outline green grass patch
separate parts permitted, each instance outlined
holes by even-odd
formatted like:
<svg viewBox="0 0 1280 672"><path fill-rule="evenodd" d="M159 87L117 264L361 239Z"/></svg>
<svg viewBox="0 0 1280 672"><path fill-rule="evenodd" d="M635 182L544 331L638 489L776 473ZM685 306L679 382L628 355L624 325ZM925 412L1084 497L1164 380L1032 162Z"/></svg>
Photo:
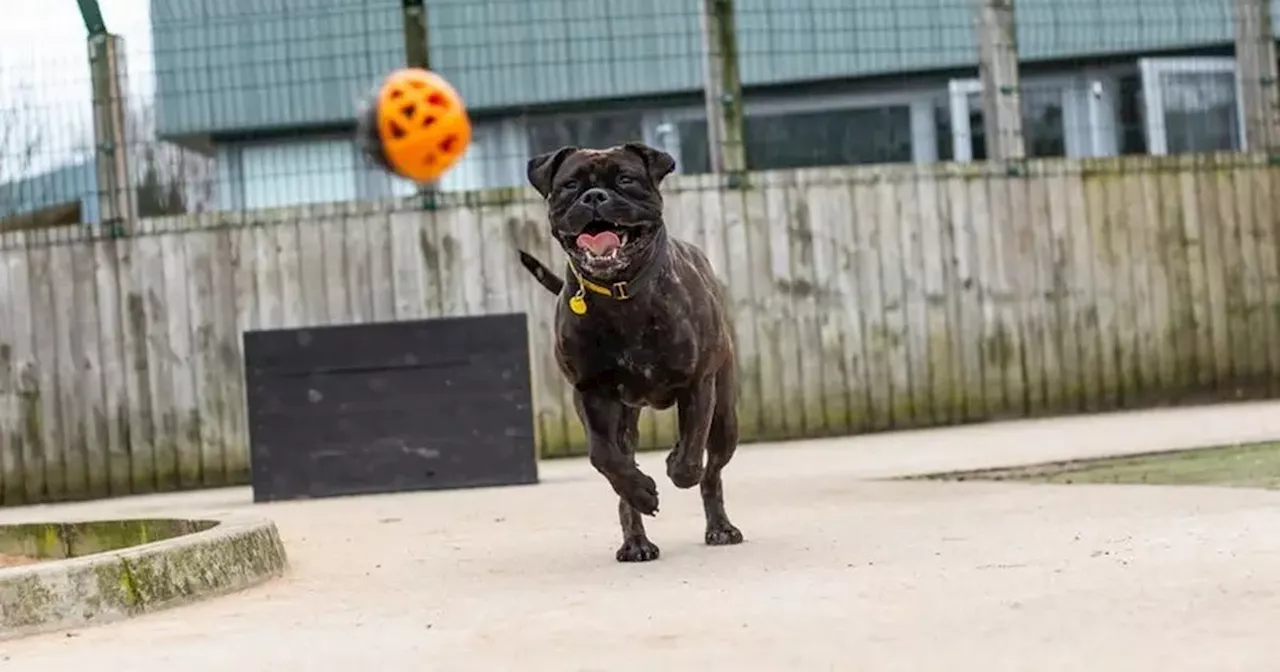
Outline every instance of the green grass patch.
<svg viewBox="0 0 1280 672"><path fill-rule="evenodd" d="M1110 458L1056 462L1037 465L917 476L911 480L982 480L1066 484L1080 483L1087 484L1205 485L1273 489L1280 489L1280 442L1266 442Z"/></svg>

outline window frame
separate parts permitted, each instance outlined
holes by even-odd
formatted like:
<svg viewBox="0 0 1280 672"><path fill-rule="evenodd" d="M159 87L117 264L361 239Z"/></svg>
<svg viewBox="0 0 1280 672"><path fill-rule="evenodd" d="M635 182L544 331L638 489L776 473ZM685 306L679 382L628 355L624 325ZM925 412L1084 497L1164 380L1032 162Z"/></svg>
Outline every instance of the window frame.
<svg viewBox="0 0 1280 672"><path fill-rule="evenodd" d="M872 92L844 92L798 97L755 98L747 101L744 107L744 116L758 117L769 116L784 116L801 113L897 107L908 107L910 116L913 163L928 163L937 161L937 138L933 115L938 96L937 85L931 85ZM677 124L684 121L704 119L706 112L704 106L682 106L650 112L652 122L645 127L646 142L667 151L677 158L677 173L683 173L680 163L682 141L677 130Z"/></svg>
<svg viewBox="0 0 1280 672"><path fill-rule="evenodd" d="M1022 79L1022 88L1054 88L1058 90L1063 112L1063 133L1065 158L1115 156L1118 152L1118 144L1115 137L1118 131L1112 102L1115 76L1111 71L1086 70L1079 73L1049 75ZM953 161L966 163L973 162L971 138L973 131L970 121L969 96L982 94L982 84L979 77L953 79L948 82L947 95L951 123Z"/></svg>
<svg viewBox="0 0 1280 672"><path fill-rule="evenodd" d="M1168 156L1168 142L1165 99L1161 78L1167 74L1231 73L1233 81L1236 111L1236 136L1240 145L1229 151L1247 152L1249 143L1245 132L1244 113L1240 78L1235 58L1230 56L1214 57L1203 56L1199 57L1154 57L1137 59L1145 108L1144 123L1148 146L1148 153L1154 156Z"/></svg>

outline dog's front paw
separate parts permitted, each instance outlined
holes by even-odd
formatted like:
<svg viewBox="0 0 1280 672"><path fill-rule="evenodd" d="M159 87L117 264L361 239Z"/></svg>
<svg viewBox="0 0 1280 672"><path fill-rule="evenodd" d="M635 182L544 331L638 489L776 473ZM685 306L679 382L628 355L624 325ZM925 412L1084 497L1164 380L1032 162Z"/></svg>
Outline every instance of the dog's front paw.
<svg viewBox="0 0 1280 672"><path fill-rule="evenodd" d="M660 548L645 537L627 539L617 551L616 558L618 562L646 562L658 559L660 555Z"/></svg>
<svg viewBox="0 0 1280 672"><path fill-rule="evenodd" d="M668 477L677 488L688 489L693 487L701 482L704 470L703 465L699 462L691 463L679 460L678 451L673 451L667 455L666 464Z"/></svg>
<svg viewBox="0 0 1280 672"><path fill-rule="evenodd" d="M733 545L742 543L744 539L742 532L728 521L724 520L708 525L705 534L705 541L706 545L714 546Z"/></svg>
<svg viewBox="0 0 1280 672"><path fill-rule="evenodd" d="M642 472L636 471L633 476L625 482L625 487L619 494L631 507L642 514L653 516L658 510L658 495L656 483L652 478Z"/></svg>

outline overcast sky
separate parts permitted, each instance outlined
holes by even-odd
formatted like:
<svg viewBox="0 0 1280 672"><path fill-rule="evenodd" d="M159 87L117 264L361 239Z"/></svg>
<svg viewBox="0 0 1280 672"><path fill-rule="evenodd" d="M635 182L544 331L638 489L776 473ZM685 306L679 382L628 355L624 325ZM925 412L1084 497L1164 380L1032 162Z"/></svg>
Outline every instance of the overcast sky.
<svg viewBox="0 0 1280 672"><path fill-rule="evenodd" d="M38 132L39 160L32 170L43 170L71 160L75 150L84 148L90 140L91 99L85 27L76 0L0 0L0 116L4 120L20 117L20 127L0 137L0 162L4 162L17 148L31 146L33 134ZM138 97L149 97L154 87L149 26L149 0L99 0L107 28L125 39L131 94ZM14 175L5 173L4 178L13 179Z"/></svg>

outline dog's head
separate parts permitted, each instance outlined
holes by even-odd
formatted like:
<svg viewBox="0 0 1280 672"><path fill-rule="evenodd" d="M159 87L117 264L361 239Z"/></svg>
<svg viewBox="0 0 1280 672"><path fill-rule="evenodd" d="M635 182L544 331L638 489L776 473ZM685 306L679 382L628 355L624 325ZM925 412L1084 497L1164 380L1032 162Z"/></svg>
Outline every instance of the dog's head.
<svg viewBox="0 0 1280 672"><path fill-rule="evenodd" d="M591 277L607 282L626 278L652 257L659 238L666 235L663 222L663 202L659 188L661 181L675 169L675 161L669 154L640 143L629 143L601 150L567 147L532 158L528 163L528 181L547 201L552 234L576 266Z"/></svg>

